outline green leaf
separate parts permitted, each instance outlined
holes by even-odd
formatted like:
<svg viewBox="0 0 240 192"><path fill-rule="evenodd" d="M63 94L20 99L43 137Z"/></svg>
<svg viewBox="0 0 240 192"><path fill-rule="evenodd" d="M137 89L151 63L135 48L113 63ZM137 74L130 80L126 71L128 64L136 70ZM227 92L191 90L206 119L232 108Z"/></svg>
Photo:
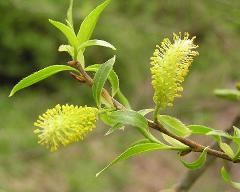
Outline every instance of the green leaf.
<svg viewBox="0 0 240 192"><path fill-rule="evenodd" d="M234 137L233 135L232 139L238 146L240 146L240 129L234 126L233 125L234 131Z"/></svg>
<svg viewBox="0 0 240 192"><path fill-rule="evenodd" d="M235 155L231 147L226 143L224 143L220 141L219 144L219 146L226 155L227 155L232 159L234 159Z"/></svg>
<svg viewBox="0 0 240 192"><path fill-rule="evenodd" d="M238 144L236 153L234 154L233 161L235 161L239 159L240 157L240 145Z"/></svg>
<svg viewBox="0 0 240 192"><path fill-rule="evenodd" d="M221 175L224 181L228 183L233 187L239 190L240 190L240 183L236 182L234 182L232 181L230 176L226 169L223 167L222 167L221 171Z"/></svg>
<svg viewBox="0 0 240 192"><path fill-rule="evenodd" d="M112 87L112 96L115 96L115 93L118 98L121 104L123 104L127 109L131 109L130 105L127 98L124 95L121 91L119 87L119 80L117 75L114 71L113 69L109 74L108 79ZM96 65L92 65L85 68L86 71L90 71L95 72L98 70L101 65L99 64L94 64Z"/></svg>
<svg viewBox="0 0 240 192"><path fill-rule="evenodd" d="M74 56L74 48L72 46L68 45L60 45L58 49L59 52L68 52L71 57L73 58Z"/></svg>
<svg viewBox="0 0 240 192"><path fill-rule="evenodd" d="M80 49L77 54L77 61L79 61L79 63L83 66L81 67L85 68L85 59L82 51Z"/></svg>
<svg viewBox="0 0 240 192"><path fill-rule="evenodd" d="M105 135L107 136L107 135L111 134L115 131L121 129L123 130L124 129L124 125L119 123L117 123L112 119L111 119L109 110L108 112L101 113L100 115L100 119L107 125L111 126L111 127Z"/></svg>
<svg viewBox="0 0 240 192"><path fill-rule="evenodd" d="M138 112L138 113L144 116L154 111L154 109L143 109L139 111Z"/></svg>
<svg viewBox="0 0 240 192"><path fill-rule="evenodd" d="M233 126L234 130L234 136L236 137L240 137L240 129L235 126Z"/></svg>
<svg viewBox="0 0 240 192"><path fill-rule="evenodd" d="M95 100L98 107L100 107L101 103L100 101L102 90L107 79L112 69L115 62L115 55L114 57L106 62L100 66L94 77L92 89L93 93L93 96Z"/></svg>
<svg viewBox="0 0 240 192"><path fill-rule="evenodd" d="M114 70L111 70L110 74L109 75L108 79L111 85L112 92L111 93L113 98L116 94L117 94L120 89L119 88L119 80L118 76Z"/></svg>
<svg viewBox="0 0 240 192"><path fill-rule="evenodd" d="M225 132L220 130L215 130L211 131L207 133L206 134L206 135L215 136L224 137L230 139L232 139L232 136Z"/></svg>
<svg viewBox="0 0 240 192"><path fill-rule="evenodd" d="M70 0L70 4L67 12L67 20L69 23L71 28L72 27L73 29L73 15L72 17L73 13L72 14L73 10L73 0Z"/></svg>
<svg viewBox="0 0 240 192"><path fill-rule="evenodd" d="M223 89L218 89L214 91L214 94L219 97L230 100L235 101L239 101L240 99L240 92L239 90Z"/></svg>
<svg viewBox="0 0 240 192"><path fill-rule="evenodd" d="M9 97L13 96L16 92L20 90L30 86L36 83L53 75L59 72L64 71L69 71L69 70L78 72L77 70L69 66L63 65L52 65L54 66L50 66L43 69L34 73L27 77L23 79L17 84L14 86L9 96Z"/></svg>
<svg viewBox="0 0 240 192"><path fill-rule="evenodd" d="M79 46L79 49L83 50L88 47L93 46L100 46L110 48L114 50L116 50L116 48L111 44L105 41L101 40L89 40L83 43Z"/></svg>
<svg viewBox="0 0 240 192"><path fill-rule="evenodd" d="M112 91L112 96L114 97L119 90L119 80L117 74L113 71L115 70L111 70L110 75L109 73L108 79L111 85ZM85 68L85 72L86 71L96 72L99 68L102 65L98 64L94 64L96 65L92 65Z"/></svg>
<svg viewBox="0 0 240 192"><path fill-rule="evenodd" d="M204 135L212 131L214 131L214 129L204 126L200 125L188 125L190 126L186 126L191 130L192 134L200 135Z"/></svg>
<svg viewBox="0 0 240 192"><path fill-rule="evenodd" d="M104 171L113 165L120 161L125 160L133 156L146 152L154 151L159 150L168 150L173 148L164 144L157 143L153 143L149 142L151 143L143 143L137 144L131 147L126 150L120 155L115 159L108 165L106 167L96 174L97 177Z"/></svg>
<svg viewBox="0 0 240 192"><path fill-rule="evenodd" d="M97 7L85 18L80 27L79 31L77 35L78 40L80 45L85 42L89 40L95 28L95 27L100 15L105 8L110 2L112 0L106 0L106 1Z"/></svg>
<svg viewBox="0 0 240 192"><path fill-rule="evenodd" d="M117 130L122 129L120 130L124 130L124 128L123 124L119 123L118 123L114 125L108 130L108 131L105 135L107 136L111 134Z"/></svg>
<svg viewBox="0 0 240 192"><path fill-rule="evenodd" d="M126 125L130 125L138 128L138 129L144 136L150 140L155 142L159 142L149 131L148 127L148 123L144 116L134 111L126 110L122 111L116 111L112 112L109 116L115 123L120 123Z"/></svg>
<svg viewBox="0 0 240 192"><path fill-rule="evenodd" d="M203 166L206 161L207 151L208 147L206 147L197 160L191 163L188 163L182 160L181 161L185 167L187 167L189 169L194 170L199 169Z"/></svg>
<svg viewBox="0 0 240 192"><path fill-rule="evenodd" d="M109 115L110 115L111 112L103 112L102 114L101 112L99 116L100 118L106 125L110 126L114 126L116 124L114 120L111 119Z"/></svg>
<svg viewBox="0 0 240 192"><path fill-rule="evenodd" d="M131 108L130 104L127 98L122 92L119 87L119 91L118 91L116 96L117 96L121 104L122 103L127 109L131 109Z"/></svg>
<svg viewBox="0 0 240 192"><path fill-rule="evenodd" d="M159 115L158 118L158 120L164 127L166 129L170 132L178 136L182 137L186 137L190 135L191 133L191 131L179 120L173 117L165 115Z"/></svg>
<svg viewBox="0 0 240 192"><path fill-rule="evenodd" d="M162 134L163 139L169 144L174 147L178 148L180 150L185 150L190 148L186 145L173 138L172 138L165 134Z"/></svg>
<svg viewBox="0 0 240 192"><path fill-rule="evenodd" d="M49 19L49 22L61 31L65 36L68 40L71 45L76 49L78 44L78 41L76 36L75 33L72 28L60 22Z"/></svg>
<svg viewBox="0 0 240 192"><path fill-rule="evenodd" d="M129 146L132 147L136 145L148 143L154 143L152 142L148 139L141 139L135 142L131 145Z"/></svg>

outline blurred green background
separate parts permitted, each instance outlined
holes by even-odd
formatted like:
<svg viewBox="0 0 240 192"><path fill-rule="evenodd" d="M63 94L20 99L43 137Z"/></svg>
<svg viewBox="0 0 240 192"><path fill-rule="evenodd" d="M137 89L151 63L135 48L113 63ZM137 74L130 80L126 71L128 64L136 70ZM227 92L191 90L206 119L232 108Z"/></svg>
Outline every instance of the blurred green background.
<svg viewBox="0 0 240 192"><path fill-rule="evenodd" d="M53 27L48 22L48 18L64 21L69 0L0 0L0 7L0 145L0 191L13 192L120 192L156 192L177 182L186 170L178 161L173 161L177 154L164 152L147 154L116 165L99 178L95 178L95 174L105 165L140 136L130 127L124 131L105 137L106 127L99 124L98 128L83 141L63 149L56 153L50 153L37 144L37 139L33 132L33 123L39 114L59 103L63 104L94 105L90 89L79 84L69 77L68 73L59 74L17 94L12 98L8 98L8 94L15 83L32 72L44 67L55 64L64 64L70 59L67 55L58 53L57 49L60 44L66 43L64 37ZM190 74L184 83L185 90L182 98L177 100L174 107L163 112L176 116L186 123L204 124L220 129L228 127L239 111L239 105L221 100L214 97L213 92L214 88L231 88L240 77L240 0L153 0L149 1L141 0L113 0L101 17L94 33L94 38L107 40L117 47L117 60L115 67L120 79L122 90L128 97L134 109L149 108L153 106L152 99L152 90L150 82L149 59L156 44L160 43L164 37L171 37L173 32L187 31L192 35L197 37L200 55L193 63ZM222 182L218 172L219 164L215 164L197 183L192 190L193 192L234 191ZM75 0L74 7L75 27L79 26L83 18L102 1L96 0ZM103 62L115 53L111 50L96 47L87 49L86 61L88 65ZM240 179L239 171L235 171L233 175Z"/></svg>

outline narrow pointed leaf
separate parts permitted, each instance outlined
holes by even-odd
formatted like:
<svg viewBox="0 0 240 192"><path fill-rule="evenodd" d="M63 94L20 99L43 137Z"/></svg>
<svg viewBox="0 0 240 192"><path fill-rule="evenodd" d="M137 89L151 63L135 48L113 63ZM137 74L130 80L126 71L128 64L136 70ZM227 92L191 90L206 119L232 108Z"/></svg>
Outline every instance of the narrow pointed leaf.
<svg viewBox="0 0 240 192"><path fill-rule="evenodd" d="M155 143L139 143L141 144L137 144L129 148L120 155L115 159L108 165L102 170L98 173L95 175L98 176L104 171L113 165L120 161L125 160L133 156L146 152L154 151L159 150L167 150L172 149L171 147L163 144Z"/></svg>
<svg viewBox="0 0 240 192"><path fill-rule="evenodd" d="M190 126L186 126L191 130L192 134L201 135L205 135L210 132L215 130L213 129L205 126L199 125L188 125Z"/></svg>
<svg viewBox="0 0 240 192"><path fill-rule="evenodd" d="M80 49L77 54L77 61L79 61L79 63L83 66L81 67L85 68L85 58L83 53Z"/></svg>
<svg viewBox="0 0 240 192"><path fill-rule="evenodd" d="M83 50L88 47L93 46L100 46L110 48L114 50L116 50L116 48L111 44L105 41L101 40L89 40L83 43L79 46L79 49Z"/></svg>
<svg viewBox="0 0 240 192"><path fill-rule="evenodd" d="M112 93L113 98L119 90L119 80L117 75L114 70L111 70L110 75L109 73L108 79L111 85ZM85 68L85 72L86 71L96 72L99 68L102 65L98 64L94 64L96 65L92 65Z"/></svg>
<svg viewBox="0 0 240 192"><path fill-rule="evenodd" d="M112 112L109 116L111 119L117 123L120 123L126 125L130 125L138 128L139 131L147 138L152 141L157 142L159 141L149 132L148 125L148 123L144 116L134 111L126 110L124 111L116 111Z"/></svg>
<svg viewBox="0 0 240 192"><path fill-rule="evenodd" d="M124 126L120 123L118 123L114 125L108 130L109 131L105 134L106 136L111 134L117 130L121 130L119 129L124 130Z"/></svg>
<svg viewBox="0 0 240 192"><path fill-rule="evenodd" d="M132 109L131 108L130 104L127 98L122 92L119 87L119 90L116 95L120 102L121 103L128 109Z"/></svg>
<svg viewBox="0 0 240 192"><path fill-rule="evenodd" d="M112 87L112 96L115 96L115 93L121 104L122 103L127 109L131 109L131 107L128 100L121 91L119 87L119 80L117 74L112 70L109 75L108 78L109 81ZM91 71L95 72L99 69L100 65L101 64L94 64L96 65L92 65L85 68L86 71Z"/></svg>
<svg viewBox="0 0 240 192"><path fill-rule="evenodd" d="M218 89L214 91L214 94L219 97L229 100L235 101L239 101L240 99L240 92L239 90L223 89Z"/></svg>
<svg viewBox="0 0 240 192"><path fill-rule="evenodd" d="M233 159L235 156L235 155L231 147L226 143L224 143L220 141L219 143L219 147L221 148L223 152L227 154L229 157Z"/></svg>
<svg viewBox="0 0 240 192"><path fill-rule="evenodd" d="M232 136L225 132L220 130L214 130L209 132L205 135L215 136L224 137L230 139L232 139Z"/></svg>
<svg viewBox="0 0 240 192"><path fill-rule="evenodd" d="M67 19L69 23L70 27L74 28L73 27L73 0L70 0L70 4L67 12Z"/></svg>
<svg viewBox="0 0 240 192"><path fill-rule="evenodd" d="M63 65L52 65L54 66L50 66L43 69L34 73L23 79L17 84L15 85L10 94L9 97L13 96L14 94L20 90L30 86L36 83L53 75L59 72L64 71L69 71L69 70L78 72L77 70L69 66Z"/></svg>
<svg viewBox="0 0 240 192"><path fill-rule="evenodd" d="M131 145L130 146L129 148L134 146L137 145L141 144L152 143L149 139L142 139L140 140L139 140L135 142Z"/></svg>
<svg viewBox="0 0 240 192"><path fill-rule="evenodd" d="M139 111L138 112L138 113L144 116L154 111L154 109L143 109Z"/></svg>
<svg viewBox="0 0 240 192"><path fill-rule="evenodd" d="M206 161L207 151L208 148L205 148L203 152L201 154L197 160L191 163L188 163L182 160L181 161L185 167L187 167L189 169L194 170L199 169L203 166Z"/></svg>
<svg viewBox="0 0 240 192"><path fill-rule="evenodd" d="M61 31L65 36L71 45L75 48L77 48L78 42L77 38L72 28L60 22L49 19L49 22Z"/></svg>
<svg viewBox="0 0 240 192"><path fill-rule="evenodd" d="M165 115L159 115L158 118L158 120L164 127L166 129L172 133L178 136L182 137L186 137L190 135L191 133L191 131L179 120L173 117Z"/></svg>
<svg viewBox="0 0 240 192"><path fill-rule="evenodd" d="M93 96L95 100L98 107L100 107L101 103L100 101L102 90L107 79L112 69L115 62L115 57L113 57L113 58L109 60L100 66L94 77L92 89L93 93Z"/></svg>
<svg viewBox="0 0 240 192"><path fill-rule="evenodd" d="M233 135L232 139L238 146L240 146L240 129L234 126L233 125L234 131L234 137Z"/></svg>
<svg viewBox="0 0 240 192"><path fill-rule="evenodd" d="M223 167L222 167L221 171L221 175L224 181L228 183L233 187L239 190L240 190L240 183L236 182L234 182L232 181L230 176L226 169Z"/></svg>
<svg viewBox="0 0 240 192"><path fill-rule="evenodd" d="M74 48L72 46L68 45L60 45L58 49L59 52L68 52L71 57L73 58L74 56Z"/></svg>
<svg viewBox="0 0 240 192"><path fill-rule="evenodd" d="M181 149L179 150L185 150L190 148L186 145L173 138L172 138L165 134L162 134L163 139L169 144L174 147Z"/></svg>
<svg viewBox="0 0 240 192"><path fill-rule="evenodd" d="M112 0L106 0L106 1L97 7L85 18L80 27L79 31L77 35L78 40L80 45L85 42L89 40L90 39L100 15L105 8L110 2Z"/></svg>
<svg viewBox="0 0 240 192"><path fill-rule="evenodd" d="M119 86L119 80L118 76L114 70L111 70L111 71L109 75L108 79L111 85L111 89L112 91L111 90L112 97L114 97L120 89Z"/></svg>

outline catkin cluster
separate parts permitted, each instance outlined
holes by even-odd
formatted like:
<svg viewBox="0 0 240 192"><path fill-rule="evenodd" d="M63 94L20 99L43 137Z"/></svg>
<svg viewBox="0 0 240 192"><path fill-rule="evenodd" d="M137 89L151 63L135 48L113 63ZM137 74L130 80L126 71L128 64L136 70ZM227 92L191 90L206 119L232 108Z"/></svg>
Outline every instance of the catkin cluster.
<svg viewBox="0 0 240 192"><path fill-rule="evenodd" d="M97 117L98 109L90 107L81 107L70 105L64 105L62 106L58 105L51 109L47 110L43 115L39 116L39 119L33 124L38 127L40 127L33 132L38 135L39 143L45 146L52 151L56 151L60 146L65 146L72 143L83 139L86 135L88 133L94 129L96 125L96 121Z"/></svg>
<svg viewBox="0 0 240 192"><path fill-rule="evenodd" d="M189 39L189 34L184 32L183 38L180 32L179 34L173 34L173 43L167 38L164 39L160 46L158 45L151 58L151 64L152 84L154 91L154 95L153 99L158 108L164 108L168 106L172 106L175 97L180 97L180 94L183 90L182 83L189 70L189 66L191 65L194 56L198 55L198 52L194 50L199 46L193 44L195 37Z"/></svg>

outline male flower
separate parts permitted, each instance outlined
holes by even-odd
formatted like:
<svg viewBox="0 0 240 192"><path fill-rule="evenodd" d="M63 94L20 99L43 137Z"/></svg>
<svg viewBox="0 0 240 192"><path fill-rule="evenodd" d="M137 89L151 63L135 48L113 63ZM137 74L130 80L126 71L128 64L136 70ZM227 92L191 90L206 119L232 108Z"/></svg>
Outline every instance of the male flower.
<svg viewBox="0 0 240 192"><path fill-rule="evenodd" d="M159 108L164 108L167 106L172 106L175 97L181 97L180 93L183 91L182 84L183 81L188 72L189 66L191 65L194 56L198 55L198 52L194 50L199 46L193 44L193 40L196 38L189 39L189 33L184 33L183 39L180 32L178 35L173 33L173 43L167 38L164 39L160 46L157 45L157 49L155 50L153 55L151 58L151 64L152 84L154 91L154 95L153 99L158 109Z"/></svg>
<svg viewBox="0 0 240 192"><path fill-rule="evenodd" d="M58 105L51 109L47 110L43 115L39 116L39 119L33 124L38 127L40 127L33 132L38 135L39 143L45 146L52 151L56 151L61 145L65 146L83 139L86 135L88 133L93 130L96 126L96 121L97 117L98 109L90 107L86 107L79 106L81 107L70 105L64 105L62 106Z"/></svg>

